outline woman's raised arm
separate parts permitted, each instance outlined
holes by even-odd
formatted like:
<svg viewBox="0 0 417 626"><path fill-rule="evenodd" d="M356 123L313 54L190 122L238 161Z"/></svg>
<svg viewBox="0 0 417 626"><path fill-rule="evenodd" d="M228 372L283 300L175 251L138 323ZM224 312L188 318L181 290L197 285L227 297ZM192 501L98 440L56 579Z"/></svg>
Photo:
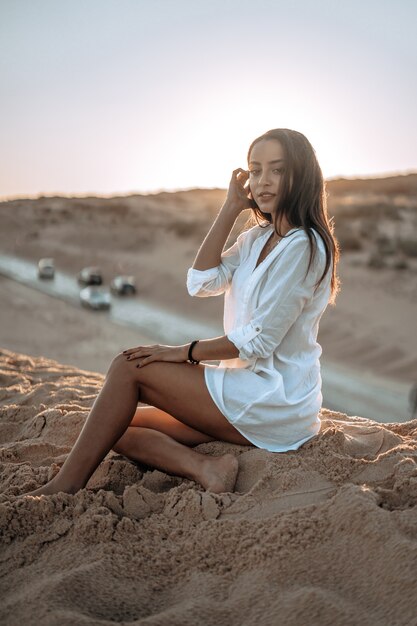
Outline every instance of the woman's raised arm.
<svg viewBox="0 0 417 626"><path fill-rule="evenodd" d="M221 262L221 256L225 243L236 220L241 211L251 207L244 185L248 179L248 174L246 170L239 168L233 171L226 200L220 210L213 224L205 238L198 252L194 262L192 268L203 271L212 268L217 267Z"/></svg>

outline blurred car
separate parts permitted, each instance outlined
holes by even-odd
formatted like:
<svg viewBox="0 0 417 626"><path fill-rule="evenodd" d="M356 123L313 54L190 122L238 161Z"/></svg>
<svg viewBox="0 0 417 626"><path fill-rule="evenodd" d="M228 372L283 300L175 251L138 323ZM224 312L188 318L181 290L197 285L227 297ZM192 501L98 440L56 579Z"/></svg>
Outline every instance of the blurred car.
<svg viewBox="0 0 417 626"><path fill-rule="evenodd" d="M89 285L101 285L103 282L102 273L100 268L96 266L92 266L90 267L86 267L82 269L79 273L77 277L79 284L88 286Z"/></svg>
<svg viewBox="0 0 417 626"><path fill-rule="evenodd" d="M95 310L108 309L111 307L111 295L109 290L107 287L90 286L83 288L80 292L80 298L81 304L85 307L90 308Z"/></svg>
<svg viewBox="0 0 417 626"><path fill-rule="evenodd" d="M38 277L42 279L50 279L54 278L55 273L54 258L41 258L38 263Z"/></svg>
<svg viewBox="0 0 417 626"><path fill-rule="evenodd" d="M111 291L119 295L132 295L136 293L136 289L135 280L134 276L119 275L119 276L114 277L110 284Z"/></svg>

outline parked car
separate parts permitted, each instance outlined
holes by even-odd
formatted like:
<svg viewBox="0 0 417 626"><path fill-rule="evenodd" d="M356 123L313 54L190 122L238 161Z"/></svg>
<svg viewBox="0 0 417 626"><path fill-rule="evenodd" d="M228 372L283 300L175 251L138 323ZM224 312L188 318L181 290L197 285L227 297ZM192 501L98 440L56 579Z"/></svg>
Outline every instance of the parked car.
<svg viewBox="0 0 417 626"><path fill-rule="evenodd" d="M55 272L54 258L41 258L38 263L38 277L42 279L50 279L54 278Z"/></svg>
<svg viewBox="0 0 417 626"><path fill-rule="evenodd" d="M103 282L102 273L100 268L96 266L92 266L90 267L86 267L81 270L78 275L78 280L79 284L88 286L89 285L101 285Z"/></svg>
<svg viewBox="0 0 417 626"><path fill-rule="evenodd" d="M114 277L110 284L111 291L119 295L131 295L136 293L136 289L135 280L134 276L119 275L119 276Z"/></svg>
<svg viewBox="0 0 417 626"><path fill-rule="evenodd" d="M96 310L105 309L109 309L111 305L111 295L109 290L107 287L90 286L83 288L80 292L80 300L82 305L88 308Z"/></svg>

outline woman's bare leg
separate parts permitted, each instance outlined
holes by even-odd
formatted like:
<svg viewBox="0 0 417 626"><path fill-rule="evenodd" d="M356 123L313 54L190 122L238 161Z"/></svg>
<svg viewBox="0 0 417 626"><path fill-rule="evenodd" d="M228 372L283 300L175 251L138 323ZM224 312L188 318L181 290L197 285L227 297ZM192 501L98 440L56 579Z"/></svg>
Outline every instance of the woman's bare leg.
<svg viewBox="0 0 417 626"><path fill-rule="evenodd" d="M139 399L138 392L139 386L131 377L118 375L120 370L110 367L103 386L75 443L59 472L51 481L42 487L25 495L38 495L55 493L61 491L69 493L74 493L85 486L93 473L112 447L121 437L129 425L135 413Z"/></svg>
<svg viewBox="0 0 417 626"><path fill-rule="evenodd" d="M147 427L129 426L125 433L113 448L113 450L131 459L151 466L173 475L182 476L199 483L206 489L216 493L232 491L236 481L238 466L237 459L229 454L218 457L212 457L199 453L184 445L162 432Z"/></svg>
<svg viewBox="0 0 417 626"><path fill-rule="evenodd" d="M139 395L138 370L131 369L131 364L127 367L124 363L124 358L120 355L114 359L109 369L104 385L95 401L88 417L73 448L64 463L57 476L45 485L25 495L35 496L52 494L61 491L73 493L84 487L95 470L106 455L120 440L135 416ZM164 452L165 457L174 452L174 465L170 465L173 472L176 461L186 455L191 465L185 468L182 464L176 469L180 472L187 472L187 476L192 476L204 486L216 490L212 474L222 475L227 465L228 477L220 491L228 491L228 485L234 481L229 477L233 475L235 480L238 469L237 458L229 454L223 455L222 459L202 455L183 446L180 453L175 441L168 443L165 439ZM229 434L225 428L233 430L225 418L216 413L206 422L210 429L219 428L218 439L231 440L227 437L241 437L237 431ZM201 378L191 381L192 388L200 401L198 416L203 408L200 393L206 392L205 384L198 392L198 384L203 384ZM153 438L158 449L155 453L160 454L160 439ZM215 419L221 418L221 426L215 426ZM182 365L161 363L162 366Z"/></svg>
<svg viewBox="0 0 417 626"><path fill-rule="evenodd" d="M211 436L185 424L168 413L154 406L148 405L144 406L138 406L129 427L142 427L152 429L164 433L178 442L188 446L192 446L217 440Z"/></svg>

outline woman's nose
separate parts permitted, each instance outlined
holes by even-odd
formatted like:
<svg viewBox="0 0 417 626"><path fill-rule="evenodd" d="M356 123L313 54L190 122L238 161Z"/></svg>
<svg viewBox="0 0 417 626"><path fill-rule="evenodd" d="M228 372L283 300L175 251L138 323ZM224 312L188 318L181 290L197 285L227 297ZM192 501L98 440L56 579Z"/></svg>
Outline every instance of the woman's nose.
<svg viewBox="0 0 417 626"><path fill-rule="evenodd" d="M270 183L269 178L269 173L268 171L264 171L260 176L258 180L258 183L261 184L268 184Z"/></svg>

